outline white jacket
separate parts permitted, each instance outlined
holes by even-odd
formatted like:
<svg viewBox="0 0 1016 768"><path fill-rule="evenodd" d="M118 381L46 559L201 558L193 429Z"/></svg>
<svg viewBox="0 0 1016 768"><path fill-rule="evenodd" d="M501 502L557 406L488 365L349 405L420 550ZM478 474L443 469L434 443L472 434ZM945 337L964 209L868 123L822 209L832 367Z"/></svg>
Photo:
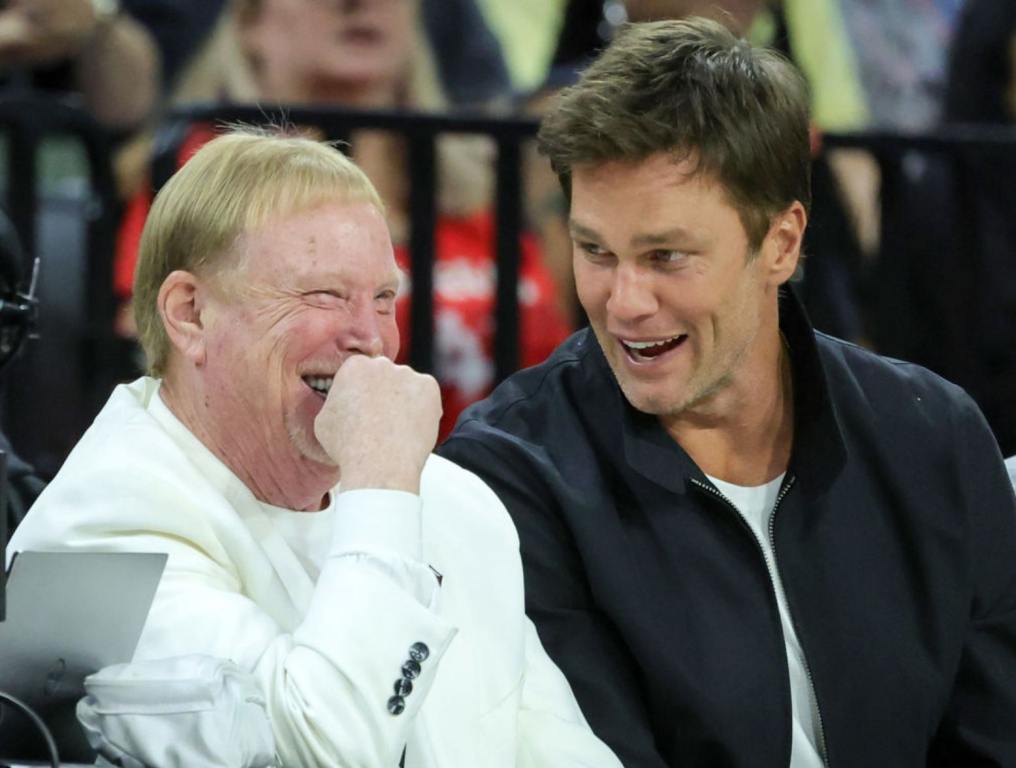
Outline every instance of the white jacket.
<svg viewBox="0 0 1016 768"><path fill-rule="evenodd" d="M390 491L354 491L338 495L332 547L315 585L251 492L176 419L157 396L158 380L144 378L118 388L15 534L10 551L66 549L167 552L170 557L134 659L140 661L197 653L230 659L256 676L265 694L279 756L285 766L396 767L405 746L405 767L492 768L515 766L621 766L589 729L563 676L547 656L523 608L523 586L517 534L501 502L475 475L432 455L423 474L420 496ZM400 714L390 714L388 703L412 644L424 643L429 651ZM443 575L439 588L433 570Z"/></svg>

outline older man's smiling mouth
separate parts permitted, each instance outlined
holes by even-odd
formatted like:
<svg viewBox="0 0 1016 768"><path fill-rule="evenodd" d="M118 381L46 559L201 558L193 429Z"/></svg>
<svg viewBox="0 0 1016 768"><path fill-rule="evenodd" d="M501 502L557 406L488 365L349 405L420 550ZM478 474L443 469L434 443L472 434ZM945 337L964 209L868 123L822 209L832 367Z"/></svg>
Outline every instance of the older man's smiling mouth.
<svg viewBox="0 0 1016 768"><path fill-rule="evenodd" d="M302 376L303 381L313 390L323 398L326 398L333 382L333 376L309 376Z"/></svg>

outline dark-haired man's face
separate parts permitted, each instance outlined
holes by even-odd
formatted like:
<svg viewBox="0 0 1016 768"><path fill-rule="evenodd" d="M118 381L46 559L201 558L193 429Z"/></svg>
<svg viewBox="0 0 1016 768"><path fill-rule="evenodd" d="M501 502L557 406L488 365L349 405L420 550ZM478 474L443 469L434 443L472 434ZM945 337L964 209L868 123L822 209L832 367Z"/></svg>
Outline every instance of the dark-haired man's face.
<svg viewBox="0 0 1016 768"><path fill-rule="evenodd" d="M691 161L676 163L670 154L660 153L640 162L617 162L573 168L571 222L575 277L578 294L597 338L626 398L640 411L660 416L664 422L692 415L721 415L735 409L762 377L776 375L762 350L760 339L768 336L770 347L778 329L777 288L789 275L786 263L776 268L777 252L771 231L756 255L750 255L748 238L739 216L719 183L704 174L691 174Z"/></svg>

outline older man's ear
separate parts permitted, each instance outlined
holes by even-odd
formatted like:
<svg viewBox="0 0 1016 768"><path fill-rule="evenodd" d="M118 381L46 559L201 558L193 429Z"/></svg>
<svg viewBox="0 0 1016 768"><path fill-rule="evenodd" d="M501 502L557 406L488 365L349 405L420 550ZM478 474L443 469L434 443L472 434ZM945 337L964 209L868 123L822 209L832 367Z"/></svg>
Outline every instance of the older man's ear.
<svg viewBox="0 0 1016 768"><path fill-rule="evenodd" d="M195 366L203 366L206 356L206 345L205 328L202 318L202 312L205 308L205 292L201 281L192 273L177 269L167 276L160 289L157 301L160 315L170 342L177 352Z"/></svg>

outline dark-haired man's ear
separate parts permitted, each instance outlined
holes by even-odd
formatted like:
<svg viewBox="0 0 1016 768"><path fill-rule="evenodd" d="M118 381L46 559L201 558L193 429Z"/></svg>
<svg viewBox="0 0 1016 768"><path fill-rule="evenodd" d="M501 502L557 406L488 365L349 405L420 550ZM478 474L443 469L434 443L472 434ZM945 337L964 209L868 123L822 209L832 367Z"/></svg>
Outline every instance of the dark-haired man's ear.
<svg viewBox="0 0 1016 768"><path fill-rule="evenodd" d="M202 319L202 313L204 300L201 282L194 274L180 269L170 273L163 282L157 298L157 305L160 316L169 339L176 352L192 364L199 367L204 364L206 356L205 328Z"/></svg>
<svg viewBox="0 0 1016 768"><path fill-rule="evenodd" d="M766 238L765 248L770 250L768 264L770 283L774 286L779 286L786 282L794 275L800 259L805 230L807 225L807 213L801 202L795 201L792 205L775 217Z"/></svg>

